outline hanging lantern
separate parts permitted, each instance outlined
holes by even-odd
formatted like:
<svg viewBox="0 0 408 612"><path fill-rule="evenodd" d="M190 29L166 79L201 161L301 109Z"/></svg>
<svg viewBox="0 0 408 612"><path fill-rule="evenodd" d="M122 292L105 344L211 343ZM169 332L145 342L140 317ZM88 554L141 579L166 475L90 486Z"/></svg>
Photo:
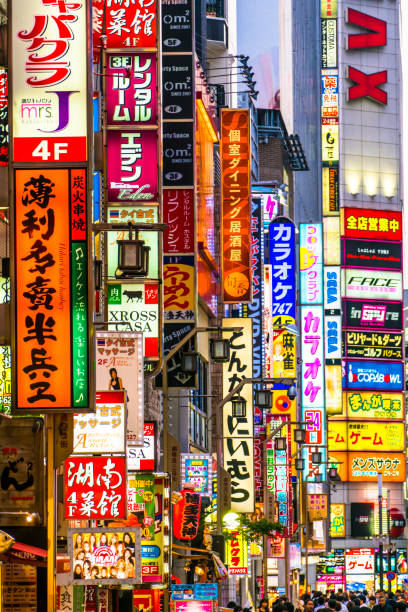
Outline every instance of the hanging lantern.
<svg viewBox="0 0 408 612"><path fill-rule="evenodd" d="M197 535L198 531L201 507L201 498L200 494L189 488L185 488L180 492L181 498L174 506L173 518L174 517L173 523L174 535L177 539L184 540L193 540Z"/></svg>

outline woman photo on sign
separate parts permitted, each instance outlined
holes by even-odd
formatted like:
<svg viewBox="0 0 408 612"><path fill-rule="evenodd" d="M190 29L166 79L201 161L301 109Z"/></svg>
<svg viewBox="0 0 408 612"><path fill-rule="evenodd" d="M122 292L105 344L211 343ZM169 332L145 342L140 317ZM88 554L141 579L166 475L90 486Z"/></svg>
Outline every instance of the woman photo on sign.
<svg viewBox="0 0 408 612"><path fill-rule="evenodd" d="M123 385L122 380L119 376L118 378L117 370L114 368L110 368L109 372L110 376L110 380L108 390L123 390Z"/></svg>

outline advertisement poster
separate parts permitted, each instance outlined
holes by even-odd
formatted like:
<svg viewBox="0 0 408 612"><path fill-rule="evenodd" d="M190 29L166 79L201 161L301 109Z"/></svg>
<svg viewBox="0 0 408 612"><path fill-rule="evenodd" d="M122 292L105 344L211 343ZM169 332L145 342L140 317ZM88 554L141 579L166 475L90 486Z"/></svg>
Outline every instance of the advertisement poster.
<svg viewBox="0 0 408 612"><path fill-rule="evenodd" d="M150 541L154 539L155 527L155 476L152 474L139 474L135 477L130 477L128 481L127 500L128 518L132 520L132 524L140 524L142 541L146 540Z"/></svg>
<svg viewBox="0 0 408 612"><path fill-rule="evenodd" d="M126 419L126 391L105 391L107 392L96 392L96 408L95 413L74 414L74 430L73 449L72 454L84 454L125 453Z"/></svg>
<svg viewBox="0 0 408 612"><path fill-rule="evenodd" d="M330 450L351 451L373 451L374 448L376 452L393 451L403 452L404 448L404 424L401 422L341 422L329 421L328 428L328 442Z"/></svg>
<svg viewBox="0 0 408 612"><path fill-rule="evenodd" d="M342 281L343 296L347 298L386 300L402 300L402 276L401 272L374 270L342 269Z"/></svg>
<svg viewBox="0 0 408 612"><path fill-rule="evenodd" d="M159 296L158 284L133 284L129 283L115 284L108 284L108 319L110 323L110 329L127 332L138 331L143 333L143 354L145 359L158 359L159 353L158 339L159 333L158 325L159 315L159 308L158 304Z"/></svg>
<svg viewBox="0 0 408 612"><path fill-rule="evenodd" d="M124 127L137 125L142 126L156 126L158 121L157 108L157 80L156 53L146 53L140 54L128 51L120 53L107 53L106 62L106 77L105 81L106 91L106 100L107 122L108 126L119 126Z"/></svg>
<svg viewBox="0 0 408 612"><path fill-rule="evenodd" d="M108 201L112 203L119 202L130 202L141 201L145 203L156 202L158 197L157 143L158 139L157 131L153 130L127 131L123 130L107 130L107 189Z"/></svg>
<svg viewBox="0 0 408 612"><path fill-rule="evenodd" d="M126 472L125 457L71 457L66 460L64 473L65 481L65 519L97 520L120 519L126 518Z"/></svg>
<svg viewBox="0 0 408 612"><path fill-rule="evenodd" d="M404 381L403 362L384 361L372 361L348 360L343 363L345 363L343 375L343 389L361 389L387 391L402 391L404 387Z"/></svg>
<svg viewBox="0 0 408 612"><path fill-rule="evenodd" d="M87 160L87 14L89 8L84 0L69 3L45 2L41 0L21 0L12 3L10 36L12 45L13 78L12 83L13 115L13 153L15 162L82 162Z"/></svg>
<svg viewBox="0 0 408 612"><path fill-rule="evenodd" d="M127 411L127 423L128 443L143 441L144 397L143 352L143 335L139 332L95 331L95 333L96 349L96 384L97 390L119 391L126 390L125 396ZM103 395L103 401L107 401L107 396Z"/></svg>
<svg viewBox="0 0 408 612"><path fill-rule="evenodd" d="M349 328L355 328L372 329L380 331L391 330L402 330L403 325L402 302L394 302L390 301L385 303L360 300L343 300L343 326Z"/></svg>
<svg viewBox="0 0 408 612"><path fill-rule="evenodd" d="M379 420L404 420L404 397L402 393L395 393L368 391L355 391L343 393L343 400L345 411L345 416L350 419L354 418L360 420L364 419Z"/></svg>
<svg viewBox="0 0 408 612"><path fill-rule="evenodd" d="M300 227L300 292L302 304L323 304L323 247L322 224L302 223Z"/></svg>
<svg viewBox="0 0 408 612"><path fill-rule="evenodd" d="M212 459L211 455L196 455L181 453L181 466L182 488L186 484L194 485L194 490L202 495L211 496L212 492Z"/></svg>
<svg viewBox="0 0 408 612"><path fill-rule="evenodd" d="M140 552L141 548L140 531L139 527L130 527L125 530L121 528L94 528L86 530L72 529L68 530L68 548L71 559L74 584L109 584L130 582L140 582Z"/></svg>

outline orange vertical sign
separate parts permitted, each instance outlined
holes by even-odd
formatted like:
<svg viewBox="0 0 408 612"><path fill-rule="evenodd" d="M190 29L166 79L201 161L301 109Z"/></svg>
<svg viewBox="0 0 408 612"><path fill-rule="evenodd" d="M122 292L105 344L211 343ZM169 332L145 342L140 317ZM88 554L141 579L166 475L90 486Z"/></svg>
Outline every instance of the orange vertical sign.
<svg viewBox="0 0 408 612"><path fill-rule="evenodd" d="M248 109L237 110L223 109L221 116L221 144L220 148L221 156L222 184L222 260L223 282L223 302L228 303L252 302L251 260L250 255L250 215L251 211L250 196L250 121Z"/></svg>
<svg viewBox="0 0 408 612"><path fill-rule="evenodd" d="M15 356L17 408L35 411L71 407L71 340L70 251L70 222L69 171L65 169L15 170L15 266L16 352Z"/></svg>

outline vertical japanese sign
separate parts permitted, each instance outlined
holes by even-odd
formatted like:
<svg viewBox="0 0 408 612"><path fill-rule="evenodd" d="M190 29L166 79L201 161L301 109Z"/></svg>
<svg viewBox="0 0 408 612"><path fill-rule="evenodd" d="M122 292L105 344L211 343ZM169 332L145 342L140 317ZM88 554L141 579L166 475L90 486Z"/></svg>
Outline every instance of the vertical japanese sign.
<svg viewBox="0 0 408 612"><path fill-rule="evenodd" d="M106 61L107 65L106 94L107 120L108 125L124 127L128 127L135 123L147 126L157 125L158 119L157 78L157 61L155 53L137 53L123 52L121 53L108 53Z"/></svg>
<svg viewBox="0 0 408 612"><path fill-rule="evenodd" d="M228 567L228 572L230 576L248 575L248 543L241 532L237 530L231 530L225 544L226 548L225 553L225 560Z"/></svg>
<svg viewBox="0 0 408 612"><path fill-rule="evenodd" d="M127 402L127 425L128 443L135 444L143 442L144 410L143 338L142 332L128 332L102 331L97 330L95 334L96 342L96 389L101 390L107 390L111 391L125 389Z"/></svg>
<svg viewBox="0 0 408 612"><path fill-rule="evenodd" d="M65 519L71 519L94 520L125 519L127 513L126 498L126 470L125 457L71 457L65 461Z"/></svg>
<svg viewBox="0 0 408 612"><path fill-rule="evenodd" d="M88 334L89 315L88 304L88 247L86 193L86 171L82 169L15 170L14 258L15 322L15 342L13 350L15 400L13 404L17 411L79 410L88 408L91 395L90 350Z"/></svg>
<svg viewBox="0 0 408 612"><path fill-rule="evenodd" d="M167 256L165 255L163 260L164 308L164 317L165 321L194 321L195 315L195 260L194 256L175 255Z"/></svg>
<svg viewBox="0 0 408 612"><path fill-rule="evenodd" d="M106 25L107 47L116 49L125 47L144 48L156 48L157 9L156 0L127 0L123 3L122 0L108 0L106 8Z"/></svg>
<svg viewBox="0 0 408 612"><path fill-rule="evenodd" d="M254 504L254 461L253 438L253 390L251 384L245 384L239 394L246 400L246 416L237 418L233 416L231 402L226 403L223 410L224 462L224 466L231 476L231 509L236 512L253 512ZM247 318L224 318L222 322L223 327L243 327L242 331L227 334L230 341L230 358L228 363L223 364L223 398L232 391L243 378L252 378L252 320Z"/></svg>
<svg viewBox="0 0 408 612"><path fill-rule="evenodd" d="M222 213L222 270L223 274L222 287L224 303L234 303L251 302L252 296L251 262L250 253L250 158L250 127L249 110L241 110L223 109L221 117L221 140L220 149L221 163Z"/></svg>
<svg viewBox="0 0 408 612"><path fill-rule="evenodd" d="M88 70L87 19L87 3L83 0L71 2L54 0L13 0L11 4L11 33L13 74L12 89L13 135L13 156L15 162L82 162L87 160L87 77Z"/></svg>
<svg viewBox="0 0 408 612"><path fill-rule="evenodd" d="M301 297L302 304L323 304L323 247L322 224L306 223L300 224L300 275Z"/></svg>
<svg viewBox="0 0 408 612"><path fill-rule="evenodd" d="M278 519L285 529L282 535L288 538L291 534L291 517L292 513L291 502L291 481L290 458L290 443L285 450L279 450L275 449L274 453L275 469L275 496L277 505Z"/></svg>
<svg viewBox="0 0 408 612"><path fill-rule="evenodd" d="M317 474L321 474L323 478L326 471L324 465L316 465L312 463L311 456L314 449L322 451L326 439L324 381L324 371L323 306L301 306L302 371L302 421L306 421L306 444L314 446L305 446L303 452L306 460L305 473L305 479L313 481Z"/></svg>
<svg viewBox="0 0 408 612"><path fill-rule="evenodd" d="M167 224L167 227L163 234L163 251L168 254L177 253L181 254L194 253L194 191L190 189L178 189L172 190L171 189L163 191L163 223Z"/></svg>
<svg viewBox="0 0 408 612"><path fill-rule="evenodd" d="M0 67L0 166L4 166L8 164L9 144L8 110L8 72L7 68Z"/></svg>

